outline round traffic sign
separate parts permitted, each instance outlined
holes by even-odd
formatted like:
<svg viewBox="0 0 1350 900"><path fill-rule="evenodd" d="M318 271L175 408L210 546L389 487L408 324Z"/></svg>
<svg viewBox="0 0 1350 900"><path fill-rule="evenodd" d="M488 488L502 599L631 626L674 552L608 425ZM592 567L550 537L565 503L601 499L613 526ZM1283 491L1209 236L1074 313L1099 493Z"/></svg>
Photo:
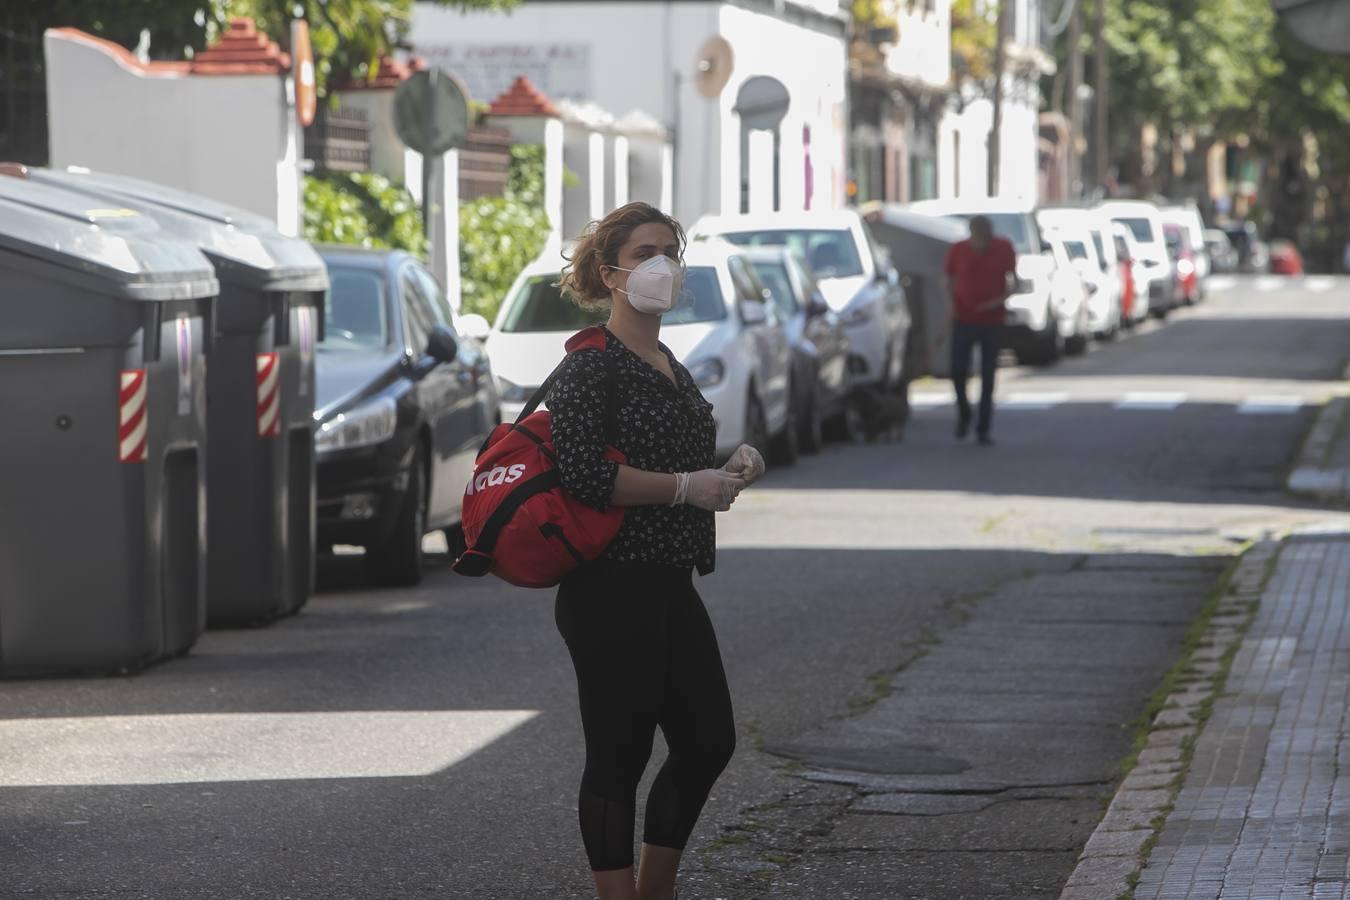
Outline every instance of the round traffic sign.
<svg viewBox="0 0 1350 900"><path fill-rule="evenodd" d="M397 134L408 147L425 155L436 156L463 145L467 137L469 122L468 98L458 79L441 69L433 68L417 71L396 89L394 101L394 123Z"/></svg>

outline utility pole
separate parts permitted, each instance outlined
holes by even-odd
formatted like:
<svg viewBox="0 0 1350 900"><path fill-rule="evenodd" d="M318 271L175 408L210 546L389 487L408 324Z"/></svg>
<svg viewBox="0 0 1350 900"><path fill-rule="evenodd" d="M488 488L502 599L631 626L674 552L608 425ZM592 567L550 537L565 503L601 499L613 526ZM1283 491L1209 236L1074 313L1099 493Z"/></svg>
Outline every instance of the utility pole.
<svg viewBox="0 0 1350 900"><path fill-rule="evenodd" d="M988 142L987 179L987 194L992 197L997 195L1000 175L1002 112L1004 88L1003 84L1006 65L1006 43L1009 31L1010 9L1009 0L1000 0L997 14L996 41L994 60L994 84L992 101L993 109L992 125Z"/></svg>
<svg viewBox="0 0 1350 900"><path fill-rule="evenodd" d="M1068 36L1070 60L1070 69L1067 86L1068 100L1068 123L1069 139L1065 157L1067 172L1067 192L1070 197L1081 196L1081 161L1079 153L1080 140L1085 131L1082 119L1083 104L1080 95L1080 90L1083 80L1083 55L1082 48L1083 18L1082 14L1083 0L1069 0L1073 5Z"/></svg>
<svg viewBox="0 0 1350 900"><path fill-rule="evenodd" d="M1096 85L1094 105L1094 178L1097 189L1104 189L1108 175L1109 73L1109 51L1105 38L1105 28L1107 0L1097 0L1097 13L1095 27L1095 71Z"/></svg>

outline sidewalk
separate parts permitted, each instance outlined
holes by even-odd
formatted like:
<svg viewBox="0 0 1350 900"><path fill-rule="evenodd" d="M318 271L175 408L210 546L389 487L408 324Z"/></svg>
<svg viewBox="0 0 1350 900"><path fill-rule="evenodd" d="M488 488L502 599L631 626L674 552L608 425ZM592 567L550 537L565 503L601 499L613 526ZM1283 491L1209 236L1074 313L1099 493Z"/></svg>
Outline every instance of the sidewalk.
<svg viewBox="0 0 1350 900"><path fill-rule="evenodd" d="M1295 534L1283 543L1252 623L1238 647L1225 685L1214 704L1212 714L1194 742L1189 767L1134 891L1135 900L1303 898L1350 898L1350 774L1342 776L1340 767L1350 763L1348 703L1350 699L1350 531ZM1092 862L1086 854L1064 894L1077 897L1085 887L1082 870Z"/></svg>

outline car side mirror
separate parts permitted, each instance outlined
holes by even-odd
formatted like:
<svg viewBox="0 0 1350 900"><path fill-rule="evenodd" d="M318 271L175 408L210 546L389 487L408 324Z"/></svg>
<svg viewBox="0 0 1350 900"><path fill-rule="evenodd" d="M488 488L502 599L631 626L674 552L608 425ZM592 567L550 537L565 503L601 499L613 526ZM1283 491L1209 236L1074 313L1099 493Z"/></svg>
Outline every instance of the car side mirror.
<svg viewBox="0 0 1350 900"><path fill-rule="evenodd" d="M458 354L458 344L453 334L445 325L437 324L430 333L424 359L418 363L418 375L423 376L439 365L453 362ZM426 360L431 360L429 365Z"/></svg>
<svg viewBox="0 0 1350 900"><path fill-rule="evenodd" d="M809 318L818 318L827 315L831 310L831 308L822 295L818 291L809 298L806 312Z"/></svg>
<svg viewBox="0 0 1350 900"><path fill-rule="evenodd" d="M1046 254L1053 254L1053 248L1051 244L1047 241L1041 241L1041 253Z"/></svg>
<svg viewBox="0 0 1350 900"><path fill-rule="evenodd" d="M768 321L768 311L767 304L761 300L747 299L740 302L740 313L743 324L750 326L762 325Z"/></svg>
<svg viewBox="0 0 1350 900"><path fill-rule="evenodd" d="M478 314L469 314L459 318L458 327L462 336L479 341L484 341L489 337L491 330L491 325L484 317Z"/></svg>

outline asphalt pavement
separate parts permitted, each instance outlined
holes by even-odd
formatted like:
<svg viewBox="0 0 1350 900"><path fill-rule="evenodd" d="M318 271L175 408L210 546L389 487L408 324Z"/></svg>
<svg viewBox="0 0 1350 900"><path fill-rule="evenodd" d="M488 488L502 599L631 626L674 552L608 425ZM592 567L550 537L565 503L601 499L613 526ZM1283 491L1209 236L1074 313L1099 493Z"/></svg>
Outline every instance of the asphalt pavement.
<svg viewBox="0 0 1350 900"><path fill-rule="evenodd" d="M1317 408L1338 385L1350 339L1350 280L1227 278L1201 306L1046 370L1003 368L994 449L953 441L951 399L942 383L915 385L916 415L901 442L834 448L766 478L720 520L718 572L698 582L718 629L740 727L740 750L713 795L691 846L680 897L1054 898L1113 793L1147 698L1177 655L1183 633L1244 539L1333 515L1280 489ZM190 656L126 678L0 683L0 896L56 898L579 898L591 896L574 815L582 749L571 666L552 620L552 595L456 577L442 555L418 590L377 592L362 583L359 559L335 559L322 570L324 589L299 616L262 630L209 632Z"/></svg>

